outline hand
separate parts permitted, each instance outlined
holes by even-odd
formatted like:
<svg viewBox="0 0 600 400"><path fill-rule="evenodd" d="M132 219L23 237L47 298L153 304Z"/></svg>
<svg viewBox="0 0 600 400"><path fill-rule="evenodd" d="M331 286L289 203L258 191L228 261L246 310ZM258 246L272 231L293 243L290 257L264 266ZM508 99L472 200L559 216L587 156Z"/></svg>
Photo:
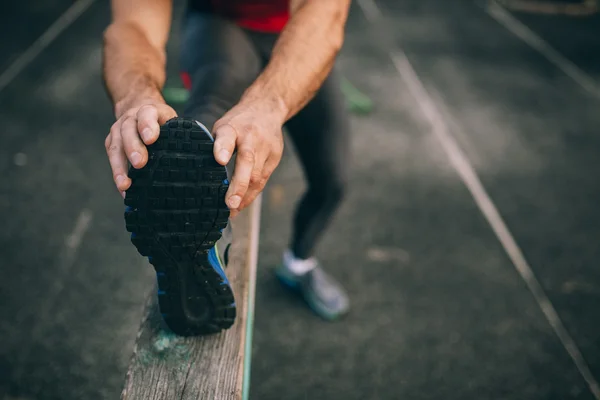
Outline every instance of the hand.
<svg viewBox="0 0 600 400"><path fill-rule="evenodd" d="M131 180L127 175L128 166L127 159L135 169L142 168L148 162L148 153L145 145L150 145L158 139L161 125L170 119L177 116L176 112L162 101L154 99L144 99L137 101L133 101L125 106L117 107L125 111L119 112L117 121L113 124L105 141L105 146L111 167L115 184L123 197L125 197L125 191L131 186Z"/></svg>
<svg viewBox="0 0 600 400"><path fill-rule="evenodd" d="M214 156L218 163L225 165L229 162L235 149L237 149L236 162L231 184L225 198L232 217L236 215L253 201L263 189L269 178L281 160L283 149L282 127L284 120L284 115L272 106L259 101L243 102L237 105L216 122L213 130L215 137Z"/></svg>

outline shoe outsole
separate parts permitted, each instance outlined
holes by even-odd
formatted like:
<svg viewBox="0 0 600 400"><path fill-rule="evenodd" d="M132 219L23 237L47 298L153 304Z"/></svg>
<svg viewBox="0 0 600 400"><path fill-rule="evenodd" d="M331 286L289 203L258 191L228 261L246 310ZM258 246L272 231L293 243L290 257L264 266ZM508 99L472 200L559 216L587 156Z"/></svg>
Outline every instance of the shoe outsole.
<svg viewBox="0 0 600 400"><path fill-rule="evenodd" d="M227 225L230 212L225 203L225 194L229 186L226 169L215 161L213 154L213 140L194 120L180 118L174 118L161 127L158 141L148 146L149 161L142 169L130 168L129 173L132 182L124 201L127 208L125 213L126 229L132 233L131 240L142 256L147 256L157 272L158 298L161 313L168 327L176 334L188 336L219 332L232 326L236 315L234 296L230 285L212 265L209 259L209 251L221 237L221 232Z"/></svg>

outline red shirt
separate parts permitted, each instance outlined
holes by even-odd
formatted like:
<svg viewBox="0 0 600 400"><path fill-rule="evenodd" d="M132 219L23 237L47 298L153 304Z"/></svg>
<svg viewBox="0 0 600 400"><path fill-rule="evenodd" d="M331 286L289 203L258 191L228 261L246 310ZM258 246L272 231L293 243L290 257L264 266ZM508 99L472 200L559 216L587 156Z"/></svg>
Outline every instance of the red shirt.
<svg viewBox="0 0 600 400"><path fill-rule="evenodd" d="M233 19L239 25L245 28L252 30L273 33L280 33L289 19L289 0L210 0L215 11L222 15Z"/></svg>

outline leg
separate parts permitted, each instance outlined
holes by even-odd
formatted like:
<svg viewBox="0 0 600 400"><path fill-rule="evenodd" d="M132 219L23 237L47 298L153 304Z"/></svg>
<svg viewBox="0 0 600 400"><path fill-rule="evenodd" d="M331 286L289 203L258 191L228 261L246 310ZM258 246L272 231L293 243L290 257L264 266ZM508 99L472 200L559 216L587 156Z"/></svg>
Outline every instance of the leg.
<svg viewBox="0 0 600 400"><path fill-rule="evenodd" d="M347 179L350 145L348 117L340 87L340 83L336 74L332 73L326 80L313 100L301 111L286 124L303 167L308 183L308 188L296 211L291 249L297 258L304 259L311 257L320 236L326 228L342 198ZM273 47L277 39L276 35L253 32L247 32L248 36L253 42L264 63L268 62Z"/></svg>
<svg viewBox="0 0 600 400"><path fill-rule="evenodd" d="M321 317L331 320L344 315L349 310L349 300L342 286L325 272L312 255L318 240L328 225L342 198L347 179L350 143L348 122L336 77L332 75L326 81L314 99L295 117L288 124L288 129L296 148L308 182L308 188L298 206L295 217L291 250L284 253L284 262L275 272L283 283L294 288L298 289L311 308Z"/></svg>
<svg viewBox="0 0 600 400"><path fill-rule="evenodd" d="M301 162L307 179L308 188L298 206L295 216L291 248L296 258L305 259L311 257L321 235L327 227L343 196L348 176L350 153L350 143L348 118L345 110L342 96L339 90L339 81L333 72L327 79L315 98L298 114L290 121L287 126Z"/></svg>
<svg viewBox="0 0 600 400"><path fill-rule="evenodd" d="M186 85L190 91L190 98L184 112L185 116L194 118L204 124L210 130L216 121L226 112L236 104L247 87L253 82L260 72L261 68L261 61L253 44L244 31L232 22L211 14L193 11L186 15L184 23L181 60L182 76Z"/></svg>
<svg viewBox="0 0 600 400"><path fill-rule="evenodd" d="M237 103L243 93L259 75L262 66L260 56L253 42L246 32L232 22L210 13L210 7L199 10L191 10L184 18L181 63L181 75L185 85L190 92L190 98L184 110L184 115L195 119L211 130L216 121ZM223 237L218 246L224 256L232 237L230 224L223 232ZM226 172L230 181L233 162L232 160ZM228 257L223 257L226 264Z"/></svg>

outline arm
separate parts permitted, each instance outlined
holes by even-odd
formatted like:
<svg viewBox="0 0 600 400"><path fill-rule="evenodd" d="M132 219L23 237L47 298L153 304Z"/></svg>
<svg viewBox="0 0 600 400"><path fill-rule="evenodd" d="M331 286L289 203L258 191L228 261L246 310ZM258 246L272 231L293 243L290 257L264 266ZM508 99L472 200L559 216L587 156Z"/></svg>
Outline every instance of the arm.
<svg viewBox="0 0 600 400"><path fill-rule="evenodd" d="M345 25L351 0L291 0L292 16L274 47L270 62L262 73L246 91L237 105L215 124L215 156L218 162L224 165L228 162L233 152L237 148L237 157L234 175L226 198L233 215L250 204L262 190L281 158L283 143L281 132L283 124L304 107L315 94L329 74L337 54L342 47Z"/></svg>
<svg viewBox="0 0 600 400"><path fill-rule="evenodd" d="M171 0L112 0L112 22L104 33L104 66L103 70L105 83L114 105L117 118L121 115L126 102L141 96L147 96L151 98L162 99L160 92L166 78L165 68L166 58L165 48L170 27L172 7Z"/></svg>
<svg viewBox="0 0 600 400"><path fill-rule="evenodd" d="M255 101L259 98L263 98L280 107L286 121L302 109L315 94L328 75L343 44L344 30L351 0L291 0L292 16L274 47L270 62L263 72L245 94L242 101Z"/></svg>
<svg viewBox="0 0 600 400"><path fill-rule="evenodd" d="M144 144L152 144L158 137L160 124L176 115L175 111L166 104L161 94L161 90L166 78L165 66L166 62L165 48L171 23L172 0L112 0L112 21L104 34L103 71L105 85L114 106L115 115L117 119L106 139L105 144L117 188L122 192L130 187L131 182L127 175L127 158L135 168L140 168L147 163L148 154Z"/></svg>

